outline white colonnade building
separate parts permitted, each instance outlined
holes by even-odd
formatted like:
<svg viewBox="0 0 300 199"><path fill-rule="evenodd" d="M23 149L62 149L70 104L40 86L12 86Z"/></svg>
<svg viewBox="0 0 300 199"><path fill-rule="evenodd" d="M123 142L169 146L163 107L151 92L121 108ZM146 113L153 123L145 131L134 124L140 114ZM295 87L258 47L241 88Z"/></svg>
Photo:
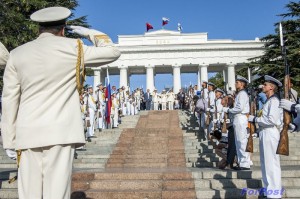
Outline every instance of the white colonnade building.
<svg viewBox="0 0 300 199"><path fill-rule="evenodd" d="M116 61L107 65L102 66L94 70L94 86L104 81L106 74L106 68L109 67L109 73L115 75L120 74L120 87L129 85L130 74L146 74L146 88L152 91L155 87L155 83L154 79L156 74L168 73L173 75L173 89L176 94L181 87L181 73L198 73L198 89L202 81L208 81L208 72L222 72L227 89L230 87L235 91L235 70L244 66L249 62L248 59L262 55L264 51L264 43L257 38L254 40L208 39L208 33L182 33L178 31L162 30L157 31L148 32L143 35L122 35L118 36L118 44L116 44L122 53L120 58Z"/></svg>

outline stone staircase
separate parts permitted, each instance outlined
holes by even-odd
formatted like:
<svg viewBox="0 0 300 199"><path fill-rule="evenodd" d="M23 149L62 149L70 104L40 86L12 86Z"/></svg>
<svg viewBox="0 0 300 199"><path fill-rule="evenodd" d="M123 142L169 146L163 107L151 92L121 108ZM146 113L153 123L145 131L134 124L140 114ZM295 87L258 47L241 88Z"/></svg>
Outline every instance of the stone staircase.
<svg viewBox="0 0 300 199"><path fill-rule="evenodd" d="M252 155L253 166L251 167L251 171L242 171L226 170L224 171L216 168L220 159L216 154L210 142L203 140L204 135L199 130L198 124L195 122L195 118L187 112L183 111L179 112L180 122L183 129L185 147L186 165L193 173L193 177L195 180L195 187L197 195L197 198L259 198L253 192L260 189L262 186L259 153L258 138L254 138L254 152ZM299 177L300 171L300 153L297 149L297 145L300 141L300 133L296 134L289 133L290 156L281 156L282 180L282 184L285 190L283 193L283 198L300 198L300 181ZM242 195L244 187L248 189L248 195Z"/></svg>
<svg viewBox="0 0 300 199"><path fill-rule="evenodd" d="M191 172L187 170L185 165L184 148L182 131L179 127L179 120L177 111L152 111L147 115L140 116L137 126L133 128L124 129L115 148L107 162L105 171L94 171L90 173L84 173L78 172L73 175L73 196L78 195L85 195L89 198L123 198L138 199L143 198L152 199L165 198L180 199L184 198L189 199L196 198L195 187Z"/></svg>
<svg viewBox="0 0 300 199"><path fill-rule="evenodd" d="M82 172L86 170L90 171L94 169L99 170L103 170L120 136L123 129L129 127L133 128L136 126L139 116L138 114L133 116L128 116L122 117L122 124L119 125L119 128L111 129L106 129L100 132L97 131L95 132L96 138L92 138L92 142L87 142L85 146L85 150L77 150L76 153L78 154L77 159L74 160L73 168L74 172ZM17 189L17 182L10 184L6 181L10 178L16 176L16 165L15 161L8 158L5 152L1 146L0 151L0 199L9 198L18 198Z"/></svg>
<svg viewBox="0 0 300 199"><path fill-rule="evenodd" d="M203 140L203 135L193 117L187 111L142 111L139 116L126 116L122 118L122 124L116 129L108 129L96 133L97 138L93 138L91 142L86 144L86 151L77 151L78 157L74 161L74 172L72 178L72 199L97 198L116 199L149 199L172 198L177 199L234 198L259 198L255 191L262 187L258 145L258 139L254 139L254 152L252 156L253 165L249 171L220 170L215 167L220 160L210 142ZM283 198L300 198L300 153L296 148L300 138L300 134L289 134L290 144L290 156L281 156L282 176L282 182L284 189ZM17 183L9 184L5 180L16 175L15 162L8 158L2 148L0 148L0 198L5 199L18 198L17 191ZM243 195L246 189L247 194Z"/></svg>

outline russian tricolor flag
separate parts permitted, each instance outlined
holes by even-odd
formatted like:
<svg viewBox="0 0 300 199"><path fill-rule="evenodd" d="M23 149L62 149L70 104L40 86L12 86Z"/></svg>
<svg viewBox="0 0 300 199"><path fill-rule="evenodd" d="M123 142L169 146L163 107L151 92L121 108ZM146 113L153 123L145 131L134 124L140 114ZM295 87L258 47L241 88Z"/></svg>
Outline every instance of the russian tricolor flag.
<svg viewBox="0 0 300 199"><path fill-rule="evenodd" d="M165 17L164 17L162 19L162 26L166 25L167 23L168 25L169 19Z"/></svg>
<svg viewBox="0 0 300 199"><path fill-rule="evenodd" d="M106 102L105 119L107 124L110 124L111 123L110 119L111 111L112 104L111 95L111 89L109 79L108 67L107 69L107 76L105 84L106 85L105 96Z"/></svg>

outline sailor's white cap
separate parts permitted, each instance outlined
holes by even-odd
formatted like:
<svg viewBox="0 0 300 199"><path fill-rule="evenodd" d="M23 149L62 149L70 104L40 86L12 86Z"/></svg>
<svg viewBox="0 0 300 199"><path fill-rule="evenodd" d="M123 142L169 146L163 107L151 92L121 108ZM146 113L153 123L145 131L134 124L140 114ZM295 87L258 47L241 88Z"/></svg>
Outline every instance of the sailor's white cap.
<svg viewBox="0 0 300 199"><path fill-rule="evenodd" d="M99 85L98 83L96 87L98 87L102 85L102 83L99 83Z"/></svg>
<svg viewBox="0 0 300 199"><path fill-rule="evenodd" d="M236 80L237 81L242 81L248 84L249 84L249 81L245 78L239 75L237 75Z"/></svg>
<svg viewBox="0 0 300 199"><path fill-rule="evenodd" d="M61 25L65 24L67 18L71 15L71 11L67 8L63 7L49 7L37 11L33 13L30 17L32 21L38 22L40 25L44 26L48 26Z"/></svg>
<svg viewBox="0 0 300 199"><path fill-rule="evenodd" d="M269 82L274 84L278 86L279 87L283 86L282 85L282 83L278 80L268 75L265 75L264 77L266 82Z"/></svg>
<svg viewBox="0 0 300 199"><path fill-rule="evenodd" d="M222 89L218 88L214 91L221 92L224 96L225 93Z"/></svg>
<svg viewBox="0 0 300 199"><path fill-rule="evenodd" d="M93 86L92 85L88 85L87 88L93 88Z"/></svg>
<svg viewBox="0 0 300 199"><path fill-rule="evenodd" d="M209 85L216 87L214 83L210 82L208 82L208 86Z"/></svg>

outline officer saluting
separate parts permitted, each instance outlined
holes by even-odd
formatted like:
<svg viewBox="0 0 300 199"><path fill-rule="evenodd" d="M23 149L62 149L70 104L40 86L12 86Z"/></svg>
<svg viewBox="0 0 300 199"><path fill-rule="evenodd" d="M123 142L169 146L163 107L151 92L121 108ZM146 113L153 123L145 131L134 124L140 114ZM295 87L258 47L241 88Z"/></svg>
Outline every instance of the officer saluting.
<svg viewBox="0 0 300 199"><path fill-rule="evenodd" d="M2 129L3 137L3 145L5 149L16 149L22 151L18 178L18 190L20 199L37 198L70 199L72 166L75 148L84 145L85 141L79 103L79 95L76 89L76 67L81 54L84 58L85 65L90 67L102 65L115 61L120 55L119 50L114 47L109 37L103 33L98 31L76 26L69 27L76 33L85 36L92 41L95 46L87 46L75 39L63 37L66 20L72 13L69 9L62 7L51 7L37 11L31 15L31 19L39 23L40 37L11 51L4 75Z"/></svg>
<svg viewBox="0 0 300 199"><path fill-rule="evenodd" d="M253 122L259 125L259 135L260 157L261 166L264 188L266 189L265 193L268 193L267 198L281 198L281 175L280 158L278 154L276 154L277 149L280 137L280 129L282 126L282 120L283 110L279 106L279 100L276 95L278 88L282 86L281 82L271 76L265 75L265 81L263 91L267 95L267 100L263 107L262 117L255 117L251 115L248 117L249 122Z"/></svg>
<svg viewBox="0 0 300 199"><path fill-rule="evenodd" d="M0 68L2 68L2 70L5 66L9 56L9 53L3 44L0 42Z"/></svg>

